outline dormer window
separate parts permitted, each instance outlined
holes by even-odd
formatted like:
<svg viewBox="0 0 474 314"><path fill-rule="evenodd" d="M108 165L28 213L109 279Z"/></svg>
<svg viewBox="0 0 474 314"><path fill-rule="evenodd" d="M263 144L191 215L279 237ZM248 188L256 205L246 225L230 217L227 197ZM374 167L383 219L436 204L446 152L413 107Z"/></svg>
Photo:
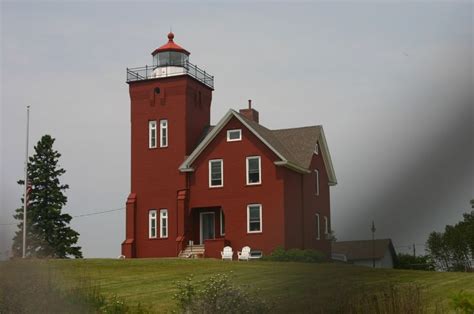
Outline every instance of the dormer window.
<svg viewBox="0 0 474 314"><path fill-rule="evenodd" d="M316 143L314 151L314 152L317 156L319 153L319 147L318 143Z"/></svg>
<svg viewBox="0 0 474 314"><path fill-rule="evenodd" d="M241 129L235 129L233 130L228 130L227 133L227 142L237 141L241 141L242 137L242 134Z"/></svg>

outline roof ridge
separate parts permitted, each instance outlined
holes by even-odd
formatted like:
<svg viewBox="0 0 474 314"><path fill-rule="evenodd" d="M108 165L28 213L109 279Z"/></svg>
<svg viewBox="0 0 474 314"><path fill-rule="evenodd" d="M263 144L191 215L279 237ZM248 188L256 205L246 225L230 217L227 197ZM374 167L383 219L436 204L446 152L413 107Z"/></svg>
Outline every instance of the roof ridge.
<svg viewBox="0 0 474 314"><path fill-rule="evenodd" d="M279 143L282 147L284 147L287 152L286 153L290 155L291 159L291 163L292 162L298 161L297 160L290 149L276 136L274 136L273 132L274 130L269 129L266 127L255 121L249 119L243 115L239 112L235 112L234 110L234 112L247 121L251 122L250 123L250 126L252 126L252 124L255 124L264 129L267 131L269 131L275 141Z"/></svg>
<svg viewBox="0 0 474 314"><path fill-rule="evenodd" d="M290 128L274 129L270 131L279 131L292 130L299 129L310 128L319 127L319 128L323 126L321 125L312 125L308 126L298 127Z"/></svg>
<svg viewBox="0 0 474 314"><path fill-rule="evenodd" d="M363 242L380 241L391 241L391 238L385 238L381 239L377 239L371 240L373 239L359 240L350 240L338 241L333 242L335 243L352 242Z"/></svg>

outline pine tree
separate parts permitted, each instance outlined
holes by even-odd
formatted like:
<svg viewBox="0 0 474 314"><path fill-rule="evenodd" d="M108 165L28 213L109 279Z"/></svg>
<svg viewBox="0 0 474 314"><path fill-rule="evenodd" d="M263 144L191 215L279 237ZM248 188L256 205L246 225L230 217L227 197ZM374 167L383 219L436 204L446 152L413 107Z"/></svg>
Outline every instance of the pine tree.
<svg viewBox="0 0 474 314"><path fill-rule="evenodd" d="M66 184L61 184L58 178L67 171L59 167L58 160L61 154L53 149L54 138L49 135L44 135L34 148L35 152L33 156L29 157L28 168L28 178L31 189L28 194L26 252L27 257L47 258L66 258L72 256L78 258L82 258L81 247L74 245L78 242L79 233L70 228L69 224L72 218L69 214L62 214L61 209L67 202L67 197L62 193L70 187ZM15 256L22 256L23 224L23 208L18 208L14 216L19 222L19 229L14 236L12 250ZM24 180L20 180L17 184L24 185Z"/></svg>

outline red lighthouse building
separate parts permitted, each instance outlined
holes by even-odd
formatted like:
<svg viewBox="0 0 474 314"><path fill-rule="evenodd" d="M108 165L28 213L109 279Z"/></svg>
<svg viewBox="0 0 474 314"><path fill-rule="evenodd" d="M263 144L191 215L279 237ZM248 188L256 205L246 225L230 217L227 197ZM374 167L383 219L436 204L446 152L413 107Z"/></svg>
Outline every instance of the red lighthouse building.
<svg viewBox="0 0 474 314"><path fill-rule="evenodd" d="M174 35L170 33L166 44L153 51L153 66L126 69L131 102L131 190L126 207L126 238L122 245L122 254L127 257L173 257L188 251L190 246L207 257L217 257L224 246L229 245L238 251L245 245L266 255L279 246L286 248L318 249L329 255L330 210L329 187L337 183L322 126L270 130L259 124L259 114L250 104L238 112L231 110L214 126L210 126L210 114L214 77L189 62L189 52L174 42Z"/></svg>

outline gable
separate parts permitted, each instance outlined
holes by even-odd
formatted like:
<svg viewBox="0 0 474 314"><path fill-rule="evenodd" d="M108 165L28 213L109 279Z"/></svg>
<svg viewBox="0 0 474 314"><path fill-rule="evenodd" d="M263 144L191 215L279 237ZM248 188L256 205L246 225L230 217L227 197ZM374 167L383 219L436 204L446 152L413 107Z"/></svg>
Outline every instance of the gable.
<svg viewBox="0 0 474 314"><path fill-rule="evenodd" d="M180 171L185 172L193 171L192 164L203 151L206 147L229 122L234 117L237 119L251 132L271 150L280 159L274 162L277 165L286 167L301 173L310 173L309 168L316 144L319 143L324 162L327 170L330 184L334 186L337 182L322 127L317 126L278 130L270 130L259 124L246 118L233 110L229 110L216 126L208 128L202 140L191 154L184 161L179 168Z"/></svg>
<svg viewBox="0 0 474 314"><path fill-rule="evenodd" d="M243 165L242 160L250 156L260 156L262 169L272 165L275 169L274 162L280 160L278 156L271 150L236 118L234 116L218 133L212 141L211 140L192 163L193 172L197 174L201 172L201 168L207 168L207 164L209 160L222 159L227 171L234 176L234 168L237 164L239 168ZM237 141L228 141L227 132L230 130L241 130L241 139ZM270 174L269 169L265 173Z"/></svg>

